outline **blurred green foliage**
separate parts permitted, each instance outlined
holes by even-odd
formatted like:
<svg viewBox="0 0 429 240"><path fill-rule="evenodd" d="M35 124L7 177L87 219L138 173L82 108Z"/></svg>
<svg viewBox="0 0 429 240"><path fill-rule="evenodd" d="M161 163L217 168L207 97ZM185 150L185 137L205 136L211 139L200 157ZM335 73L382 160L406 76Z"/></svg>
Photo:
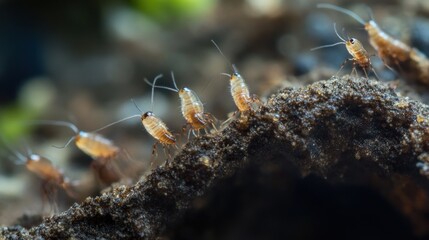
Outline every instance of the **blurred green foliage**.
<svg viewBox="0 0 429 240"><path fill-rule="evenodd" d="M24 109L16 105L11 105L0 108L0 132L2 137L8 140L15 141L23 136L27 135L31 128L31 126L23 123L23 119L34 119L37 115L37 113L28 109Z"/></svg>
<svg viewBox="0 0 429 240"><path fill-rule="evenodd" d="M209 12L212 8L216 0L133 0L135 6L144 14L163 24L170 24L174 23L187 21L196 19L204 15Z"/></svg>

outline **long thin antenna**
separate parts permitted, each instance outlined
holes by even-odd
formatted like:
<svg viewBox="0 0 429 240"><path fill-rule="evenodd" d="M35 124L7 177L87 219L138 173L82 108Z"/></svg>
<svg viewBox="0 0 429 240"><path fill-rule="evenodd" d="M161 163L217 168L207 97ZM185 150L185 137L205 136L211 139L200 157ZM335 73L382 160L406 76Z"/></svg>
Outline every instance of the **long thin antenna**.
<svg viewBox="0 0 429 240"><path fill-rule="evenodd" d="M156 85L156 81L164 76L161 74L157 76L156 76L153 82L152 88L151 99L151 110L153 113L154 105L154 90Z"/></svg>
<svg viewBox="0 0 429 240"><path fill-rule="evenodd" d="M369 13L369 16L372 21L375 21L374 15L372 10L369 6L365 5L365 6L367 9Z"/></svg>
<svg viewBox="0 0 429 240"><path fill-rule="evenodd" d="M178 92L178 90L168 87L164 86L155 86L155 88L162 89L164 89L169 90L174 92ZM145 78L144 81L149 85L152 87L153 87L153 84Z"/></svg>
<svg viewBox="0 0 429 240"><path fill-rule="evenodd" d="M7 150L15 156L19 161L20 162L15 161L15 163L20 164L25 164L27 157L25 156L21 153L15 150L8 144L3 135L0 135L0 139L3 144Z"/></svg>
<svg viewBox="0 0 429 240"><path fill-rule="evenodd" d="M319 3L321 4L317 4L317 8L322 8L329 9L343 13L347 15L348 15L356 20L363 25L367 24L366 23L361 17L352 11L332 4L326 3Z"/></svg>
<svg viewBox="0 0 429 240"><path fill-rule="evenodd" d="M171 71L171 75L174 86L177 91L179 91L179 88L177 87L174 75L173 71Z"/></svg>
<svg viewBox="0 0 429 240"><path fill-rule="evenodd" d="M33 153L31 150L27 141L24 140L22 141L27 153L27 156L31 156Z"/></svg>
<svg viewBox="0 0 429 240"><path fill-rule="evenodd" d="M143 114L143 112L139 107L134 100L135 99L131 99L131 101L139 111Z"/></svg>
<svg viewBox="0 0 429 240"><path fill-rule="evenodd" d="M334 24L334 30L336 34L338 37L339 38L344 42L346 42L346 40L339 35L336 28L336 23L334 22L333 26Z"/></svg>
<svg viewBox="0 0 429 240"><path fill-rule="evenodd" d="M332 47L337 45L344 44L346 43L343 42L338 42L333 44L327 45L325 45L317 47L310 49L312 51L324 48Z"/></svg>
<svg viewBox="0 0 429 240"><path fill-rule="evenodd" d="M74 139L75 141L76 136L74 136L70 138L65 145L61 146L61 147L53 145L51 146L59 149L61 149L66 148Z"/></svg>
<svg viewBox="0 0 429 240"><path fill-rule="evenodd" d="M104 126L93 131L90 132L98 132L109 127L122 122L133 118L140 117L142 116L140 115L131 115L133 116L126 117L122 119L116 121Z"/></svg>
<svg viewBox="0 0 429 240"><path fill-rule="evenodd" d="M228 63L232 66L232 70L235 72L237 72L236 70L236 66L235 68L234 64L231 63L221 50L219 46L218 46L214 40L211 40L211 41L218 50L223 57L227 62Z"/></svg>
<svg viewBox="0 0 429 240"><path fill-rule="evenodd" d="M319 49L331 47L342 44L346 44L346 40L340 36L336 28L336 24L334 21L333 27L334 25L334 30L337 36L341 41L342 39L342 42L332 43L334 44L325 45L317 47L310 49L310 51L318 50Z"/></svg>
<svg viewBox="0 0 429 240"><path fill-rule="evenodd" d="M48 120L32 120L34 121L29 121L30 124L41 125L49 125L64 126L69 128L76 134L80 133L79 132L79 129L73 124L69 122L62 121Z"/></svg>

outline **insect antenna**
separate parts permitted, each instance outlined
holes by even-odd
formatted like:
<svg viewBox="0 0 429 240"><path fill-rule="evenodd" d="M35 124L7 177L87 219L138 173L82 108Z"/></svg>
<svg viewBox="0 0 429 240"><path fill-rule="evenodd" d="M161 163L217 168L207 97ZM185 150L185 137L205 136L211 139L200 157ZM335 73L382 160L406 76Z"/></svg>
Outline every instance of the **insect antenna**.
<svg viewBox="0 0 429 240"><path fill-rule="evenodd" d="M236 64L232 64L224 54L214 40L211 40L211 41L226 61L226 62L230 64L233 71L233 73L238 74L238 70L235 65ZM231 75L224 73L220 73L223 75L231 77Z"/></svg>
<svg viewBox="0 0 429 240"><path fill-rule="evenodd" d="M368 12L369 18L373 21L375 21L374 15L372 10L369 6L365 5L366 8Z"/></svg>
<svg viewBox="0 0 429 240"><path fill-rule="evenodd" d="M52 145L52 147L54 147L58 149L62 149L67 147L74 139L75 141L76 136L74 136L70 138L65 145L61 146Z"/></svg>
<svg viewBox="0 0 429 240"><path fill-rule="evenodd" d="M140 108L136 103L133 98L132 100L131 98L131 101L138 110L142 113L144 112L140 109Z"/></svg>
<svg viewBox="0 0 429 240"><path fill-rule="evenodd" d="M343 42L337 42L337 43L326 45L321 46L310 49L310 51L314 51L319 49L331 47L342 44L346 44Z"/></svg>
<svg viewBox="0 0 429 240"><path fill-rule="evenodd" d="M175 87L175 89L169 87L163 86L155 86L155 88L162 89L170 90L171 91L175 92L179 92L179 90L175 82L173 72L171 72L172 77L173 79L173 83ZM154 84L149 81L145 78L144 81L149 85L152 87L154 87Z"/></svg>
<svg viewBox="0 0 429 240"><path fill-rule="evenodd" d="M322 8L329 9L343 13L350 16L363 25L367 24L366 23L361 17L352 11L344 8L339 7L335 5L327 3L319 3L321 4L317 4L317 8Z"/></svg>
<svg viewBox="0 0 429 240"><path fill-rule="evenodd" d="M331 47L342 44L346 44L346 40L339 35L337 30L336 27L336 23L334 23L334 30L339 39L343 41L342 42L332 43L334 44L325 45L317 47L310 49L310 51L318 50L319 49Z"/></svg>
<svg viewBox="0 0 429 240"><path fill-rule="evenodd" d="M77 126L69 122L62 121L48 120L33 120L35 121L30 121L30 124L41 125L48 125L63 126L67 127L73 131L76 135L72 137L68 140L66 144L60 147L58 146L54 146L53 144L53 147L57 148L62 149L68 146L76 137L79 133L80 131L77 127Z"/></svg>
<svg viewBox="0 0 429 240"><path fill-rule="evenodd" d="M163 77L163 75L161 74L157 76L156 76L153 81L151 96L151 110L153 113L154 105L154 90L156 85L156 81L159 79Z"/></svg>
<svg viewBox="0 0 429 240"><path fill-rule="evenodd" d="M173 83L174 86L177 91L179 91L179 90L176 84L175 77L173 71L171 71L171 75Z"/></svg>
<svg viewBox="0 0 429 240"><path fill-rule="evenodd" d="M39 125L48 125L63 126L67 127L72 130L75 134L77 134L79 133L79 129L73 124L69 122L64 121L46 120L35 120L29 122L30 124Z"/></svg>
<svg viewBox="0 0 429 240"><path fill-rule="evenodd" d="M17 158L17 161L14 161L15 163L21 165L26 163L27 159L28 158L21 153L16 150L13 149L7 142L3 135L0 135L0 140L2 144L10 153Z"/></svg>
<svg viewBox="0 0 429 240"><path fill-rule="evenodd" d="M142 117L139 115L131 115L133 116L126 117L122 119L116 121L104 126L93 131L90 132L94 132L92 133L97 132L98 132L105 129L109 127L117 124L130 119L138 117ZM136 103L133 100L134 104Z"/></svg>
<svg viewBox="0 0 429 240"><path fill-rule="evenodd" d="M27 156L29 156L33 155L33 152L31 150L27 141L24 140L22 141L24 146L27 153Z"/></svg>

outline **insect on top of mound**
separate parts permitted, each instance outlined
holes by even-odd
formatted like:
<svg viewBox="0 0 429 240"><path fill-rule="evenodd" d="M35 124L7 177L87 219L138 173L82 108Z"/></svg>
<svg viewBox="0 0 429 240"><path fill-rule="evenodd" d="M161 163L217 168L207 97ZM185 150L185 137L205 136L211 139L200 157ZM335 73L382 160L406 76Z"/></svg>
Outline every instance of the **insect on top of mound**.
<svg viewBox="0 0 429 240"><path fill-rule="evenodd" d="M343 68L345 63L348 61L352 61L360 66L364 72L367 78L368 78L368 73L367 75L366 69L371 69L374 73L377 78L378 78L377 74L372 66L369 54L367 52L360 41L358 39L354 38L348 38L347 40L341 37L338 33L336 28L336 24L334 22L334 30L336 34L341 41L333 44L325 45L314 48L311 49L311 51L343 44L344 45L345 45L347 50L352 57L351 59L346 59L344 63L342 64L340 69L338 72ZM353 68L353 72L357 69Z"/></svg>
<svg viewBox="0 0 429 240"><path fill-rule="evenodd" d="M196 130L198 135L200 129L204 129L207 134L207 128L208 124L212 125L215 130L216 128L214 124L215 118L209 113L205 113L203 104L196 93L192 90L186 87L180 89L177 87L173 72L171 72L171 75L174 86L174 88L163 86L155 86L155 84L150 83L146 78L145 81L154 88L166 89L178 93L180 99L181 105L181 112L187 123L192 129L192 132L195 134L194 130Z"/></svg>
<svg viewBox="0 0 429 240"><path fill-rule="evenodd" d="M220 53L231 66L232 68L232 74L222 73L224 75L230 77L230 89L234 102L241 113L249 111L253 109L253 103L259 103L259 99L255 96L251 96L249 89L243 78L234 64L230 63L223 53L218 45L212 40L212 44L213 43Z"/></svg>

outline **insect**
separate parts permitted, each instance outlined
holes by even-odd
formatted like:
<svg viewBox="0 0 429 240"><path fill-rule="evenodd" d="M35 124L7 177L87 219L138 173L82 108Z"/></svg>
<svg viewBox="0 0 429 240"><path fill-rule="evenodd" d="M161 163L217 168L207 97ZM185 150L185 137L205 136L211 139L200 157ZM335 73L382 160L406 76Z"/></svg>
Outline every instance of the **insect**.
<svg viewBox="0 0 429 240"><path fill-rule="evenodd" d="M160 119L155 116L153 112L154 95L154 91L156 84L157 80L161 78L164 75L160 74L154 78L152 85L151 100L151 111L148 111L141 115L141 120L143 125L146 130L151 136L157 140L153 146L152 156L156 153L156 147L157 143L161 143L165 151L165 146L173 145L176 146L176 140L175 136L171 133L164 122ZM142 112L140 108L135 104L139 111Z"/></svg>
<svg viewBox="0 0 429 240"><path fill-rule="evenodd" d="M176 83L173 72L171 73L172 80L175 88L171 88L163 86L156 86L152 84L146 79L145 80L148 84L155 88L166 89L178 93L180 99L181 105L181 112L187 123L192 128L192 132L194 135L199 135L199 130L203 129L207 132L207 128L208 124L212 125L215 130L217 128L214 124L215 118L209 113L204 112L204 108L203 104L197 95L194 91L186 87L179 89ZM195 134L195 129L198 132Z"/></svg>
<svg viewBox="0 0 429 240"><path fill-rule="evenodd" d="M69 122L61 121L41 120L30 122L36 124L63 126L67 127L72 130L75 134L74 136L70 138L64 146L59 148L65 148L73 141L78 148L94 160L91 164L92 168L101 182L108 184L119 181L122 175L117 167L113 164L111 160L117 157L122 150L110 140L95 132L108 127L106 126L92 132L87 132L79 130L75 125Z"/></svg>
<svg viewBox="0 0 429 240"><path fill-rule="evenodd" d="M354 38L350 38L347 40L341 37L338 33L336 28L336 24L334 22L334 29L336 34L341 41L333 44L321 46L314 48L310 49L313 51L314 50L318 50L318 49L330 47L338 45L343 44L345 45L347 50L352 57L351 59L346 59L344 63L342 64L340 70L337 72L341 71L341 70L347 61L353 61L354 64L358 64L361 67L365 74L368 79L368 73L367 75L366 69L371 69L374 73L377 78L379 78L378 77L374 69L371 64L370 56L364 48L362 44L358 39ZM353 68L353 72L357 69Z"/></svg>
<svg viewBox="0 0 429 240"><path fill-rule="evenodd" d="M6 147L16 158L15 163L23 165L31 172L38 176L42 181L42 191L44 199L48 199L50 202L55 199L51 198L55 191L54 187L60 188L64 190L68 196L74 199L79 199L74 189L78 183L73 182L66 178L61 170L55 167L49 159L33 153L28 149L26 155L14 150L6 144L3 138L2 141Z"/></svg>
<svg viewBox="0 0 429 240"><path fill-rule="evenodd" d="M369 36L369 41L372 46L378 53L379 57L383 60L387 67L392 65L402 72L402 66L409 68L410 77L415 79L425 84L429 84L429 61L426 56L417 49L413 48L398 40L392 37L380 29L376 22L372 19L366 22L358 15L350 10L346 9L331 4L324 3L316 5L319 8L329 9L343 13L353 18L364 26Z"/></svg>
<svg viewBox="0 0 429 240"><path fill-rule="evenodd" d="M231 64L232 68L232 74L222 73L224 75L230 77L230 91L233 98L234 102L238 109L240 113L248 112L253 109L253 103L260 103L259 99L255 95L251 96L249 89L243 78L234 64L231 63L229 61L222 52L218 45L212 40L212 42L218 50L223 57Z"/></svg>
<svg viewBox="0 0 429 240"><path fill-rule="evenodd" d="M160 74L154 78L153 83L151 83L152 87L151 100L151 111L143 112L133 100L132 101L136 107L141 113L124 118L116 121L96 130L96 132L111 126L133 118L140 118L143 126L150 135L157 140L153 146L152 155L156 154L156 144L161 143L163 147L173 145L177 147L176 143L176 139L174 135L170 132L166 125L161 119L157 118L153 112L154 94L154 90L157 80L161 78L164 75ZM119 149L118 147L116 152L114 148L110 148L112 156L118 153ZM70 125L70 128L78 129L74 125ZM93 134L92 132L87 134ZM114 146L112 144L108 146ZM106 144L106 150L108 148Z"/></svg>

